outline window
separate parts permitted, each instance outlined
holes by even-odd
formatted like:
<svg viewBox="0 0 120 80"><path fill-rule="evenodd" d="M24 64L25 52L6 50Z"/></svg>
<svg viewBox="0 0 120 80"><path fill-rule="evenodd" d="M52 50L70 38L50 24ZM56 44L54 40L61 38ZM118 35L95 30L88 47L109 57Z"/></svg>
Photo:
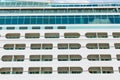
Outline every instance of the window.
<svg viewBox="0 0 120 80"><path fill-rule="evenodd" d="M51 26L46 26L45 29L53 29L53 27Z"/></svg>
<svg viewBox="0 0 120 80"><path fill-rule="evenodd" d="M15 49L18 50L24 50L26 47L26 45L24 44L15 44Z"/></svg>
<svg viewBox="0 0 120 80"><path fill-rule="evenodd" d="M97 38L96 33L92 32L91 33L87 33L84 35L88 38L96 38L96 36Z"/></svg>
<svg viewBox="0 0 120 80"><path fill-rule="evenodd" d="M68 55L58 55L58 61L68 61L69 60Z"/></svg>
<svg viewBox="0 0 120 80"><path fill-rule="evenodd" d="M111 55L103 54L101 55L100 56L101 61L111 61L112 59L111 60Z"/></svg>
<svg viewBox="0 0 120 80"><path fill-rule="evenodd" d="M114 44L115 48L116 49L120 49L120 43L116 43Z"/></svg>
<svg viewBox="0 0 120 80"><path fill-rule="evenodd" d="M64 43L60 43L59 45L58 43L58 49L68 49L68 44Z"/></svg>
<svg viewBox="0 0 120 80"><path fill-rule="evenodd" d="M101 72L101 68L99 67L91 67L88 69L89 73L94 74L100 74Z"/></svg>
<svg viewBox="0 0 120 80"><path fill-rule="evenodd" d="M13 50L14 48L14 44L5 44L4 47L5 50Z"/></svg>
<svg viewBox="0 0 120 80"><path fill-rule="evenodd" d="M110 48L108 43L99 43L99 49L109 49Z"/></svg>
<svg viewBox="0 0 120 80"><path fill-rule="evenodd" d="M117 54L116 56L118 61L120 61L120 54Z"/></svg>
<svg viewBox="0 0 120 80"><path fill-rule="evenodd" d="M10 24L14 24L12 25L18 24L22 25L23 24L28 24L26 25L31 24L118 24L120 23L119 18L119 15L108 15L110 16L106 15L91 15L83 16L85 15L73 16L59 16L53 15L55 16L0 16L0 24L2 25L7 24L5 25ZM26 30L27 28L26 26L22 26L18 28L21 30ZM61 29L66 29L66 27L64 26L59 26L56 28ZM82 21L78 21L74 20L77 18L77 20L81 20ZM89 17L90 17L92 16L92 17L90 20ZM114 17L117 16L118 16L118 17ZM51 28L46 28L49 29Z"/></svg>
<svg viewBox="0 0 120 80"><path fill-rule="evenodd" d="M70 55L69 58L70 56L70 61L79 61L83 58L79 55Z"/></svg>
<svg viewBox="0 0 120 80"><path fill-rule="evenodd" d="M42 49L53 49L53 44L42 44Z"/></svg>
<svg viewBox="0 0 120 80"><path fill-rule="evenodd" d="M14 61L24 61L24 55L14 55Z"/></svg>
<svg viewBox="0 0 120 80"><path fill-rule="evenodd" d="M57 29L66 29L66 26L58 26Z"/></svg>
<svg viewBox="0 0 120 80"><path fill-rule="evenodd" d="M3 74L10 74L11 70L11 68L9 67L4 67L0 69L0 73Z"/></svg>
<svg viewBox="0 0 120 80"><path fill-rule="evenodd" d="M70 73L75 74L79 74L83 72L83 69L80 67L70 67Z"/></svg>
<svg viewBox="0 0 120 80"><path fill-rule="evenodd" d="M59 38L59 33L45 33L45 38Z"/></svg>
<svg viewBox="0 0 120 80"><path fill-rule="evenodd" d="M44 74L51 74L52 72L52 67L41 67L41 73Z"/></svg>
<svg viewBox="0 0 120 80"><path fill-rule="evenodd" d="M2 56L2 61L12 61L13 56L11 55L6 55Z"/></svg>
<svg viewBox="0 0 120 80"><path fill-rule="evenodd" d="M2 30L2 27L0 27L0 30Z"/></svg>
<svg viewBox="0 0 120 80"><path fill-rule="evenodd" d="M41 60L41 56L39 55L30 55L30 61L40 61Z"/></svg>
<svg viewBox="0 0 120 80"><path fill-rule="evenodd" d="M108 36L108 34L104 32L99 32L98 34L97 32L98 38L107 38Z"/></svg>
<svg viewBox="0 0 120 80"><path fill-rule="evenodd" d="M114 32L112 33L113 37L114 38L120 38L120 32Z"/></svg>
<svg viewBox="0 0 120 80"><path fill-rule="evenodd" d="M114 67L102 67L102 73L107 74L109 74L114 73L113 68Z"/></svg>
<svg viewBox="0 0 120 80"><path fill-rule="evenodd" d="M39 27L35 26L31 28L34 30L39 29L41 29L41 27L37 26Z"/></svg>
<svg viewBox="0 0 120 80"><path fill-rule="evenodd" d="M8 27L5 29L10 30L14 30L16 28L14 27Z"/></svg>
<svg viewBox="0 0 120 80"><path fill-rule="evenodd" d="M100 61L98 60L105 61L111 61L112 60L111 55L107 54L100 54L102 55L95 54L91 54L87 56L88 60L93 61Z"/></svg>
<svg viewBox="0 0 120 80"><path fill-rule="evenodd" d="M80 36L80 34L78 33L64 33L64 38L79 38Z"/></svg>
<svg viewBox="0 0 120 80"><path fill-rule="evenodd" d="M25 36L25 38L29 38L27 39L32 38L40 38L40 34L38 33L26 33Z"/></svg>
<svg viewBox="0 0 120 80"><path fill-rule="evenodd" d="M80 49L81 45L78 43L70 43L69 45L69 49Z"/></svg>
<svg viewBox="0 0 120 80"><path fill-rule="evenodd" d="M11 39L16 39L20 38L20 33L7 33L6 36L6 38Z"/></svg>
<svg viewBox="0 0 120 80"><path fill-rule="evenodd" d="M15 67L13 68L12 69L12 74L22 74L23 72L23 68L21 67Z"/></svg>
<svg viewBox="0 0 120 80"><path fill-rule="evenodd" d="M52 61L53 57L52 55L42 55L42 61Z"/></svg>
<svg viewBox="0 0 120 80"><path fill-rule="evenodd" d="M37 50L41 49L41 44L31 44L31 49L33 50Z"/></svg>
<svg viewBox="0 0 120 80"><path fill-rule="evenodd" d="M27 27L19 27L20 30L27 30L29 28Z"/></svg>
<svg viewBox="0 0 120 80"><path fill-rule="evenodd" d="M68 74L69 72L69 67L58 67L58 73L61 74Z"/></svg>
<svg viewBox="0 0 120 80"><path fill-rule="evenodd" d="M90 61L99 61L99 55L95 54L91 54L87 56L87 59Z"/></svg>
<svg viewBox="0 0 120 80"><path fill-rule="evenodd" d="M40 74L40 67L29 67L29 71L28 69L29 74Z"/></svg>
<svg viewBox="0 0 120 80"><path fill-rule="evenodd" d="M98 49L98 47L97 43L89 43L85 46L89 49Z"/></svg>
<svg viewBox="0 0 120 80"><path fill-rule="evenodd" d="M107 38L108 36L109 35L105 32L100 32L96 33L94 32L88 32L90 33L86 33L85 36L88 38L98 38L96 37L101 38Z"/></svg>

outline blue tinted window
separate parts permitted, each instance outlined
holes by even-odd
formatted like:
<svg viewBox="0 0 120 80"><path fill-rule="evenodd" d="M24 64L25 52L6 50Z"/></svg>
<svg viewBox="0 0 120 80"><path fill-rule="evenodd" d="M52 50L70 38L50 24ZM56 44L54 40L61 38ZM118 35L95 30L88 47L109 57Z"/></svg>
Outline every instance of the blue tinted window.
<svg viewBox="0 0 120 80"><path fill-rule="evenodd" d="M30 23L33 24L37 24L37 19L39 19L35 17L31 17Z"/></svg>
<svg viewBox="0 0 120 80"><path fill-rule="evenodd" d="M2 27L0 27L0 30L2 30Z"/></svg>
<svg viewBox="0 0 120 80"><path fill-rule="evenodd" d="M40 29L40 27L39 26L36 26L32 27L32 29Z"/></svg>
<svg viewBox="0 0 120 80"><path fill-rule="evenodd" d="M67 24L68 22L68 17L67 16L63 16L62 19L62 24Z"/></svg>
<svg viewBox="0 0 120 80"><path fill-rule="evenodd" d="M58 26L57 29L66 29L66 27L64 26Z"/></svg>
<svg viewBox="0 0 120 80"><path fill-rule="evenodd" d="M86 24L88 24L88 18L82 18L84 19L83 23Z"/></svg>
<svg viewBox="0 0 120 80"><path fill-rule="evenodd" d="M56 17L56 24L61 24L62 22L60 15L59 17ZM64 23L63 22L63 24L64 24Z"/></svg>
<svg viewBox="0 0 120 80"><path fill-rule="evenodd" d="M53 16L51 16L49 20L50 25L51 24L55 24L55 17Z"/></svg>
<svg viewBox="0 0 120 80"><path fill-rule="evenodd" d="M8 27L5 29L10 30L14 30L16 28L14 27Z"/></svg>
<svg viewBox="0 0 120 80"><path fill-rule="evenodd" d="M18 24L24 24L24 17L20 17L15 19L18 19Z"/></svg>
<svg viewBox="0 0 120 80"><path fill-rule="evenodd" d="M46 17L46 16L41 20L43 20L43 24L49 24L49 18L51 17Z"/></svg>
<svg viewBox="0 0 120 80"><path fill-rule="evenodd" d="M92 24L90 23L95 24L106 24L104 23L109 24L116 24L114 23L119 24L120 22L120 16L118 15L114 16L116 15L90 15L86 16L78 15L76 16L7 16L3 17L5 16L0 16L0 24L3 24L1 25L6 24Z"/></svg>
<svg viewBox="0 0 120 80"><path fill-rule="evenodd" d="M74 17L69 17L69 22L67 23L71 24L75 24L74 21Z"/></svg>
<svg viewBox="0 0 120 80"><path fill-rule="evenodd" d="M12 24L17 24L18 22L18 18L14 18L16 17L12 18L11 23Z"/></svg>
<svg viewBox="0 0 120 80"><path fill-rule="evenodd" d="M26 27L19 27L20 30L26 30L28 28Z"/></svg>
<svg viewBox="0 0 120 80"><path fill-rule="evenodd" d="M116 18L115 21L115 23L120 24L120 18Z"/></svg>
<svg viewBox="0 0 120 80"><path fill-rule="evenodd" d="M110 21L110 22L114 24L115 22L115 18L112 17L115 17L111 15L109 16L108 17Z"/></svg>
<svg viewBox="0 0 120 80"><path fill-rule="evenodd" d="M5 24L4 21L5 23L5 19L0 18L0 24Z"/></svg>
<svg viewBox="0 0 120 80"><path fill-rule="evenodd" d="M89 16L88 20L89 22L90 23L94 21L94 16Z"/></svg>
<svg viewBox="0 0 120 80"><path fill-rule="evenodd" d="M34 23L39 24L43 24L43 18L41 17L36 17L36 20L34 17L33 21L34 19Z"/></svg>
<svg viewBox="0 0 120 80"><path fill-rule="evenodd" d="M81 22L81 18L75 18L75 22L76 24L80 24Z"/></svg>
<svg viewBox="0 0 120 80"><path fill-rule="evenodd" d="M11 17L6 17L5 22L5 24L11 24Z"/></svg>
<svg viewBox="0 0 120 80"><path fill-rule="evenodd" d="M24 24L30 24L30 22L31 18L27 17L25 18L24 19Z"/></svg>
<svg viewBox="0 0 120 80"><path fill-rule="evenodd" d="M45 29L53 29L53 27L51 26L46 26Z"/></svg>

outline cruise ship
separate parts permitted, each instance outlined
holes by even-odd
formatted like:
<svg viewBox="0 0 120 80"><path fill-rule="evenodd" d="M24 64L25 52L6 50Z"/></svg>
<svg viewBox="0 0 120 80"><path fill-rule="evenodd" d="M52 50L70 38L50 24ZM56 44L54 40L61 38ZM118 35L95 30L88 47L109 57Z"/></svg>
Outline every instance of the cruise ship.
<svg viewBox="0 0 120 80"><path fill-rule="evenodd" d="M0 2L0 80L120 80L120 2L107 2L103 3L97 2L93 3L93 2L89 3L85 2L86 3L66 3L46 2L18 1L14 1Z"/></svg>

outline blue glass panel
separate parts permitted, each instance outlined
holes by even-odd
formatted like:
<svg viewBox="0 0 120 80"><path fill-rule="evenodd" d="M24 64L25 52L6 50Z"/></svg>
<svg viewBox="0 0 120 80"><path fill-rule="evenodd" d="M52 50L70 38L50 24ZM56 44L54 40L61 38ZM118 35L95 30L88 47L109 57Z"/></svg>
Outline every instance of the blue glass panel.
<svg viewBox="0 0 120 80"><path fill-rule="evenodd" d="M47 16L43 17L43 18L42 21L43 19L43 24L49 24L49 18L51 17L45 17Z"/></svg>
<svg viewBox="0 0 120 80"><path fill-rule="evenodd" d="M0 16L0 24L92 24L90 23L95 24L107 24L111 23L113 24L117 23L115 24L120 24L120 16L118 15L114 16L116 15L108 15L110 16L106 15L94 15L82 16L76 15L78 16L6 16L4 17Z"/></svg>
<svg viewBox="0 0 120 80"><path fill-rule="evenodd" d="M24 17L19 16L17 19L18 19L18 24L24 24Z"/></svg>
<svg viewBox="0 0 120 80"><path fill-rule="evenodd" d="M95 15L95 17L94 15L95 19L101 19L101 15Z"/></svg>
<svg viewBox="0 0 120 80"><path fill-rule="evenodd" d="M38 16L40 17L35 17L37 18L32 20L36 20L33 22L37 24L43 24L43 20L42 17ZM36 23L36 22L37 22L38 23Z"/></svg>
<svg viewBox="0 0 120 80"><path fill-rule="evenodd" d="M11 20L11 24L17 24L18 22L18 18L20 17L16 16L13 16Z"/></svg>
<svg viewBox="0 0 120 80"><path fill-rule="evenodd" d="M37 24L37 19L39 18L33 17L32 16L30 21L32 21L29 23L33 24Z"/></svg>
<svg viewBox="0 0 120 80"><path fill-rule="evenodd" d="M103 16L102 14L101 19L107 19L108 16L104 15Z"/></svg>
<svg viewBox="0 0 120 80"><path fill-rule="evenodd" d="M91 23L94 21L94 16L89 16L88 20L90 24Z"/></svg>
<svg viewBox="0 0 120 80"><path fill-rule="evenodd" d="M24 24L32 24L30 22L31 18L29 17L25 17L24 20Z"/></svg>
<svg viewBox="0 0 120 80"><path fill-rule="evenodd" d="M84 18L84 22L82 23L87 24L88 24L88 18Z"/></svg>
<svg viewBox="0 0 120 80"><path fill-rule="evenodd" d="M67 24L68 22L68 17L67 16L63 16L62 19L62 24Z"/></svg>
<svg viewBox="0 0 120 80"><path fill-rule="evenodd" d="M11 24L11 17L5 17L5 24Z"/></svg>
<svg viewBox="0 0 120 80"><path fill-rule="evenodd" d="M56 17L56 24L61 24L62 22L60 15L59 17ZM64 23L63 22L63 24L64 24Z"/></svg>
<svg viewBox="0 0 120 80"><path fill-rule="evenodd" d="M55 17L53 16L51 16L49 20L50 24L55 24Z"/></svg>
<svg viewBox="0 0 120 80"><path fill-rule="evenodd" d="M0 19L0 24L4 24L5 23L5 19L0 18L2 19Z"/></svg>
<svg viewBox="0 0 120 80"><path fill-rule="evenodd" d="M88 16L82 16L82 24L88 24L88 18L89 20Z"/></svg>
<svg viewBox="0 0 120 80"><path fill-rule="evenodd" d="M76 24L80 24L81 22L81 18L77 17L79 18L75 18L75 22Z"/></svg>
<svg viewBox="0 0 120 80"><path fill-rule="evenodd" d="M16 17L17 18L13 17L11 23L12 24L17 24L18 22L18 18Z"/></svg>
<svg viewBox="0 0 120 80"><path fill-rule="evenodd" d="M74 24L74 16L71 16L67 19L69 19L68 22L68 24Z"/></svg>
<svg viewBox="0 0 120 80"><path fill-rule="evenodd" d="M120 24L120 18L115 18L115 22L116 24Z"/></svg>
<svg viewBox="0 0 120 80"><path fill-rule="evenodd" d="M69 21L68 23L71 24L75 24L75 19L73 18L69 18L68 22Z"/></svg>
<svg viewBox="0 0 120 80"><path fill-rule="evenodd" d="M69 7L73 7L75 5L68 5Z"/></svg>
<svg viewBox="0 0 120 80"><path fill-rule="evenodd" d="M108 17L111 23L114 24L115 23L115 19L114 16L110 15Z"/></svg>
<svg viewBox="0 0 120 80"><path fill-rule="evenodd" d="M115 22L114 18L109 18L110 22L114 24L115 23L114 20Z"/></svg>

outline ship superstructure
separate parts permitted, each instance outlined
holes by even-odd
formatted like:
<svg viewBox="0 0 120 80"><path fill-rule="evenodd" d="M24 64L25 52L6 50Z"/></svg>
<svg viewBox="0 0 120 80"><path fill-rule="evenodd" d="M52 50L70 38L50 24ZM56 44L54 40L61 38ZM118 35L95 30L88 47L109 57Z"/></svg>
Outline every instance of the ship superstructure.
<svg viewBox="0 0 120 80"><path fill-rule="evenodd" d="M19 1L17 2L0 2L0 74L0 80L10 80L8 79L17 80L74 80L81 80L79 79L88 80L120 80L120 3L62 3L58 3L36 2L29 2Z"/></svg>

